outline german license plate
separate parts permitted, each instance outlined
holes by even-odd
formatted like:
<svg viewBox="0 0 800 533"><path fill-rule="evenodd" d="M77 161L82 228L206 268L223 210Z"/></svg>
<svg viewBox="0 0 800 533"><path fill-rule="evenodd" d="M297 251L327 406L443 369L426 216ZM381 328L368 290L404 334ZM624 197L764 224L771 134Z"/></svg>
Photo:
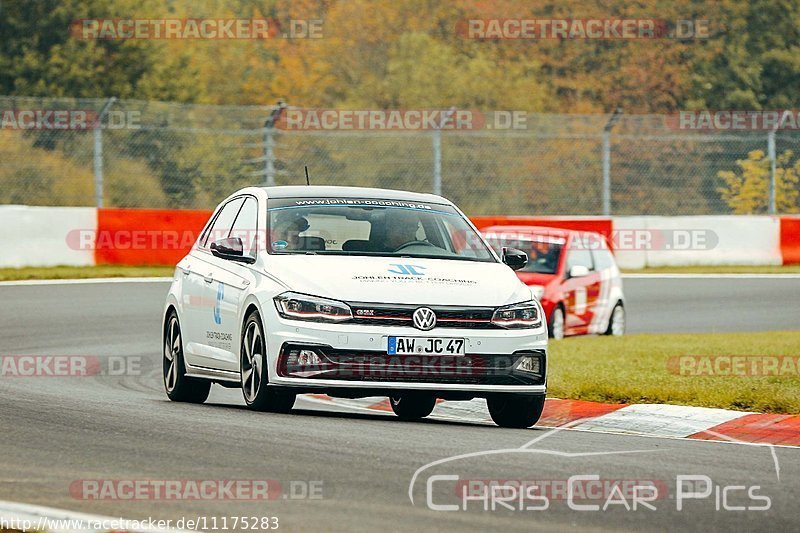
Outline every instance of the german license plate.
<svg viewBox="0 0 800 533"><path fill-rule="evenodd" d="M387 351L388 355L465 355L465 339L461 338L435 338L413 337L388 337L388 347Z"/></svg>

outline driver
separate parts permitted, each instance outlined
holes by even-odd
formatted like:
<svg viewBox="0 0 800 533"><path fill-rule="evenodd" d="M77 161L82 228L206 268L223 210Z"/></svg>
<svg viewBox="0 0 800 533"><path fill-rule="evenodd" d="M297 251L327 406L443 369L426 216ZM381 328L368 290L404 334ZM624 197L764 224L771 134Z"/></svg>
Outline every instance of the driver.
<svg viewBox="0 0 800 533"><path fill-rule="evenodd" d="M554 247L551 243L540 241L533 241L531 249L532 253L536 256L533 260L536 264L542 265L546 269L554 271L557 267L558 259L558 249Z"/></svg>
<svg viewBox="0 0 800 533"><path fill-rule="evenodd" d="M274 228L272 235L273 248L280 250L283 249L294 250L300 248L300 234L308 229L309 225L308 221L305 217L296 215L291 213L280 213L276 219Z"/></svg>
<svg viewBox="0 0 800 533"><path fill-rule="evenodd" d="M417 232L419 228L420 222L418 215L413 211L402 209L397 209L386 219L386 249L394 251L406 244L417 241Z"/></svg>

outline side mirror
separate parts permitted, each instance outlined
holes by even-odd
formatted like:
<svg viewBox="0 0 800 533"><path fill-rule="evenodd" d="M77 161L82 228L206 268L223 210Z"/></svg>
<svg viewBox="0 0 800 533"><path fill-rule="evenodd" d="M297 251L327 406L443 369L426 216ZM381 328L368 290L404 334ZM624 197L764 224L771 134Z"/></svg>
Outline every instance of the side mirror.
<svg viewBox="0 0 800 533"><path fill-rule="evenodd" d="M517 249L503 247L502 261L513 270L518 270L524 267L528 261L528 257L526 253Z"/></svg>
<svg viewBox="0 0 800 533"><path fill-rule="evenodd" d="M575 278L588 276L590 272L586 266L582 265L575 265L570 268L569 273L569 278Z"/></svg>
<svg viewBox="0 0 800 533"><path fill-rule="evenodd" d="M238 237L231 237L215 241L210 245L210 249L213 255L220 258L233 261L251 264L255 262L255 258L244 255L242 240Z"/></svg>

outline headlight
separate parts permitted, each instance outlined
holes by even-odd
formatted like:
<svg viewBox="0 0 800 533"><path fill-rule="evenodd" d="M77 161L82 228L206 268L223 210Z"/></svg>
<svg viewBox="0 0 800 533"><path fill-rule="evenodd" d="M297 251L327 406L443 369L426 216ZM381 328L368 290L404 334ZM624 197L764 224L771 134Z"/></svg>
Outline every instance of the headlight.
<svg viewBox="0 0 800 533"><path fill-rule="evenodd" d="M493 314L492 323L498 326L510 329L537 328L542 326L542 322L541 318L542 314L538 303L534 301L530 301L498 308Z"/></svg>
<svg viewBox="0 0 800 533"><path fill-rule="evenodd" d="M300 294L291 292L287 292L275 297L274 301L279 314L283 318L298 320L321 322L337 322L352 319L352 312L349 306L345 303L324 298Z"/></svg>
<svg viewBox="0 0 800 533"><path fill-rule="evenodd" d="M529 287L531 291L533 296L537 301L541 301L542 297L544 293L544 286L538 285L530 285Z"/></svg>

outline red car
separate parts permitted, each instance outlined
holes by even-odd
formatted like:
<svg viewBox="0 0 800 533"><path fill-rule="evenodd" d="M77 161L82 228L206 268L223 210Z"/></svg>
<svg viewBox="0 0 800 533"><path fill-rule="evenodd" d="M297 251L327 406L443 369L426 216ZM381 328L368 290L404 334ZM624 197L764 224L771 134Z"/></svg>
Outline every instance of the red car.
<svg viewBox="0 0 800 533"><path fill-rule="evenodd" d="M528 263L517 271L519 278L533 289L534 294L540 301L548 318L548 330L551 337L557 339L570 335L591 334L622 335L625 330L625 307L620 272L606 240L600 233L532 226L495 226L484 228L482 232L491 246L501 255L504 247L519 249L527 253L529 258Z"/></svg>

